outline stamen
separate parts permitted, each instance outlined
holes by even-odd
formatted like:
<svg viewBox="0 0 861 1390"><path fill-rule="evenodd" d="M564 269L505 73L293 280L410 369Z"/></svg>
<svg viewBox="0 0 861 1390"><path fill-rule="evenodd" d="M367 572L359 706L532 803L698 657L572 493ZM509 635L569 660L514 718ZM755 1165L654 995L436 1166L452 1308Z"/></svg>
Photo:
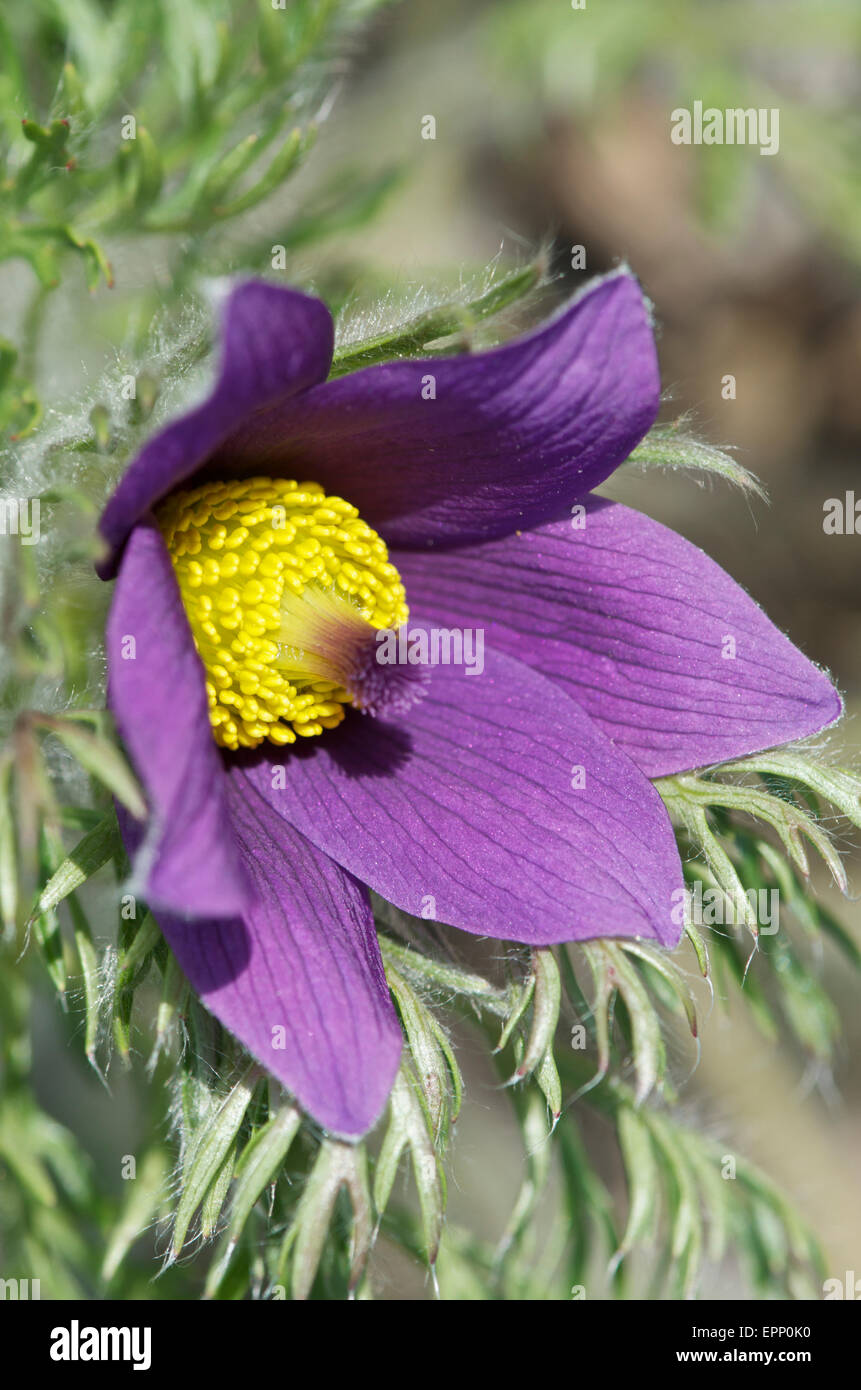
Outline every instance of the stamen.
<svg viewBox="0 0 861 1390"><path fill-rule="evenodd" d="M372 647L367 643L362 652L357 654L348 685L354 702L364 713L377 717L403 714L426 693L431 674L429 666L407 665L381 665L378 660L379 648L375 641Z"/></svg>
<svg viewBox="0 0 861 1390"><path fill-rule="evenodd" d="M376 659L378 630L400 627L408 617L404 588L381 539L342 498L328 497L318 484L257 477L241 481L212 483L171 495L157 510L157 519L169 550L194 639L205 668L210 717L216 742L229 749L254 748L267 739L281 746L338 726L350 704L371 714L399 713L421 695L428 673L417 667L381 666Z"/></svg>

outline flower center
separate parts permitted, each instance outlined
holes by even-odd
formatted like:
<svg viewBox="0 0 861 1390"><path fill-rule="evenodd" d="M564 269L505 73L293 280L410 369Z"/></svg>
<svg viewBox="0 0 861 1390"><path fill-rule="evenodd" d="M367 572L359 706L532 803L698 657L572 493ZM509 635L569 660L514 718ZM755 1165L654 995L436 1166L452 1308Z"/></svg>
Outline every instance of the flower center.
<svg viewBox="0 0 861 1390"><path fill-rule="evenodd" d="M267 739L282 746L338 726L348 705L376 715L403 711L423 692L422 673L413 668L379 665L377 631L399 628L408 618L404 587L381 538L358 515L357 509L341 498L327 496L319 484L257 477L238 481L216 482L170 495L157 509L157 520L170 553L187 617L205 669L210 718L217 743L229 749L254 748Z"/></svg>

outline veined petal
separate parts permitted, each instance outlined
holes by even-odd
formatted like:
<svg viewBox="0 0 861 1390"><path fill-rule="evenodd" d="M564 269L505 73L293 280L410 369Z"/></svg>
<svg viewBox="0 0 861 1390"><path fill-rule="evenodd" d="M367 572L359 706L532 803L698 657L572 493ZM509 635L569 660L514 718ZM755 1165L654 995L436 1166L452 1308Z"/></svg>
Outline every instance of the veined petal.
<svg viewBox="0 0 861 1390"><path fill-rule="evenodd" d="M113 551L98 572L109 578L116 566L116 554L135 522L162 496L197 470L226 438L255 413L325 380L331 362L334 330L330 314L323 302L292 290L257 281L246 281L231 291L223 307L220 332L221 361L217 379L208 397L198 406L166 426L150 439L129 467L103 512L99 530Z"/></svg>
<svg viewBox="0 0 861 1390"><path fill-rule="evenodd" d="M593 498L588 503L583 529L561 521L521 535L430 556L407 551L393 555L413 604L431 606L447 626L487 628L487 641L558 682L650 778L738 757L815 733L839 717L843 703L828 679L775 627L755 602L706 554L668 528L625 506Z"/></svg>
<svg viewBox="0 0 861 1390"><path fill-rule="evenodd" d="M256 903L241 918L190 922L159 912L158 920L187 977L208 1008L295 1097L324 1128L342 1137L357 1137L369 1130L382 1112L398 1067L403 1037L386 983L367 892L270 809L245 778L227 776L229 801L237 838L256 891Z"/></svg>
<svg viewBox="0 0 861 1390"><path fill-rule="evenodd" d="M682 885L681 867L669 819L654 787L559 687L509 657L490 651L483 673L470 679L462 668L438 665L433 670L428 694L402 718L385 723L353 714L337 730L288 753L282 779L273 779L271 764L249 754L242 773L277 812L343 866L400 908L482 935L538 943L606 936L647 936L674 945L681 929L672 912Z"/></svg>
<svg viewBox="0 0 861 1390"><path fill-rule="evenodd" d="M242 910L251 896L227 810L223 763L212 737L208 714L203 669L194 646L167 551L155 524L142 523L133 530L124 554L107 624L108 702L136 772L146 791L151 817L136 854L133 869L135 887L151 906L181 913L230 916Z"/></svg>
<svg viewBox="0 0 861 1390"><path fill-rule="evenodd" d="M631 275L622 271L595 282L538 331L492 351L427 361L402 361L371 367L319 386L247 421L218 451L214 465L222 471L265 472L312 478L352 502L391 545L426 547L500 535L558 517L611 473L653 423L659 400L659 378L652 331L640 289Z"/></svg>

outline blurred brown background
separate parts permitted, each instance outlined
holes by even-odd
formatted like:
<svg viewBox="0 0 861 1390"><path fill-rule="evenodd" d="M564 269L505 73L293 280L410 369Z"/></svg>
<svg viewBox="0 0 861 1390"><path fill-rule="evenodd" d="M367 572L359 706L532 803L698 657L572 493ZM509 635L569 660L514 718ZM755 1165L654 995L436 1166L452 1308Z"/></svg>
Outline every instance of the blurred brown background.
<svg viewBox="0 0 861 1390"><path fill-rule="evenodd" d="M706 549L744 585L811 658L830 668L848 700L848 716L831 740L834 751L861 765L861 535L825 535L822 503L861 485L861 178L857 162L860 9L838 4L746 3L592 0L579 12L562 0L488 4L442 1L396 7L377 21L327 122L315 170L350 159L370 168L399 163L405 179L373 226L333 248L340 260L353 258L359 282L393 284L405 293L435 274L446 284L494 260L515 264L549 244L551 300L570 294L583 279L627 259L656 307L667 420L692 410L697 436L727 448L763 481L771 505L749 500L721 482L653 472L613 479L612 494L666 522ZM842 1059L833 1079L760 1038L743 1008L715 1006L704 1031L702 1064L682 1094L696 1120L757 1160L792 1193L827 1242L831 1274L861 1268L861 1089L853 1063L861 1051L860 982L826 951L822 969L846 1020ZM493 1237L516 1192L522 1162L512 1122L476 1051L469 1100L455 1148L452 1214ZM670 112L697 99L718 107L780 108L780 150L766 157L753 147L679 147L670 141ZM733 1280L717 1272L704 1294L738 1295ZM421 1295L401 1271L393 1272L391 1297ZM857 933L861 922L858 904L834 904ZM683 1080L695 1059L680 1043L676 1073ZM586 247L586 273L571 270L571 247ZM436 117L436 140L421 140L422 116ZM721 399L721 378L736 376L736 400ZM861 859L850 860L855 892L861 892Z"/></svg>

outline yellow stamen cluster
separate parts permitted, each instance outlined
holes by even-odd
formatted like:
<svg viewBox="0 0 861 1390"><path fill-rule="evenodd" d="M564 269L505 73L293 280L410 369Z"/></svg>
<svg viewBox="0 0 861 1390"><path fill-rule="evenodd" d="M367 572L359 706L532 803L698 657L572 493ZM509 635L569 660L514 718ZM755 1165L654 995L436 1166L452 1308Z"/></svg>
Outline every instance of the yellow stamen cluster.
<svg viewBox="0 0 861 1390"><path fill-rule="evenodd" d="M369 630L399 628L408 618L403 585L380 537L359 516L356 508L340 498L327 496L319 484L255 477L239 481L215 482L170 495L157 509L157 520L169 550L195 643L205 668L210 717L216 742L229 749L254 748L267 739L278 745L293 743L298 735L313 736L340 723L351 700L337 657L338 614L343 614L344 633L355 635L357 624ZM326 660L320 659L321 610L325 610Z"/></svg>

